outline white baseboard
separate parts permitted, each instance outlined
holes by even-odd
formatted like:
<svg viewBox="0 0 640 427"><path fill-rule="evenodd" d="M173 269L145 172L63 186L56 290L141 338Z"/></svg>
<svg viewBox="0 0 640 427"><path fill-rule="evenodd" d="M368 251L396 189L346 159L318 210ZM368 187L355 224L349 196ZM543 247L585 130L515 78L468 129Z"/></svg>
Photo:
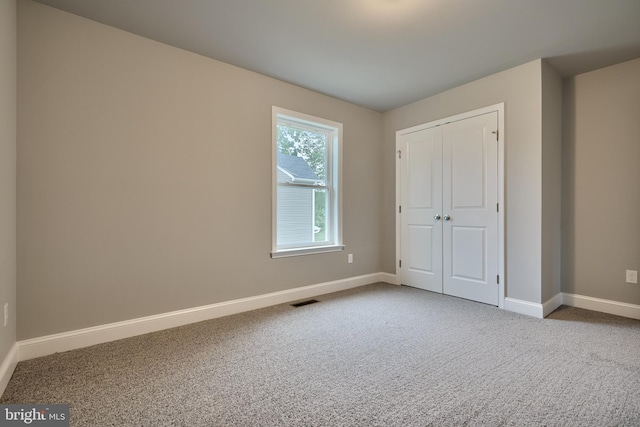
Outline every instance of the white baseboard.
<svg viewBox="0 0 640 427"><path fill-rule="evenodd" d="M3 394L9 382L18 362L19 352L19 348L16 342L14 344L0 366L0 397Z"/></svg>
<svg viewBox="0 0 640 427"><path fill-rule="evenodd" d="M511 311L539 318L546 317L559 307L565 305L631 318L640 320L640 305L626 303L585 296L566 293L559 293L547 301L543 304L539 304L510 298L505 298L505 309Z"/></svg>
<svg viewBox="0 0 640 427"><path fill-rule="evenodd" d="M527 301L507 297L504 301L504 309L510 311L534 317L539 318L543 318L544 311L543 309L543 305L538 303L534 303Z"/></svg>
<svg viewBox="0 0 640 427"><path fill-rule="evenodd" d="M579 308L582 308L606 313L640 320L640 305L632 304L597 298L566 293L562 293L563 304Z"/></svg>
<svg viewBox="0 0 640 427"><path fill-rule="evenodd" d="M563 295L562 293L559 293L547 301L543 304L543 316L546 317L563 304L564 304L564 300Z"/></svg>
<svg viewBox="0 0 640 427"><path fill-rule="evenodd" d="M381 275L381 281L389 284L400 285L399 281L398 280L398 276L395 274L387 273L383 272L379 274Z"/></svg>
<svg viewBox="0 0 640 427"><path fill-rule="evenodd" d="M377 282L383 282L397 285L397 275L381 272L333 281L256 296L145 317L62 333L20 341L15 344L0 366L0 391L4 390L13 372L18 361L25 360L143 334L275 305L358 287ZM503 309L538 318L545 317L562 304L636 319L640 319L640 305L631 304L565 293L560 293L543 304L529 302L512 298L505 298Z"/></svg>
<svg viewBox="0 0 640 427"><path fill-rule="evenodd" d="M349 289L386 280L385 273L375 273L307 286L256 296L165 313L72 331L17 342L18 350L18 360L21 361L98 344L135 336L179 326L253 310L315 296Z"/></svg>

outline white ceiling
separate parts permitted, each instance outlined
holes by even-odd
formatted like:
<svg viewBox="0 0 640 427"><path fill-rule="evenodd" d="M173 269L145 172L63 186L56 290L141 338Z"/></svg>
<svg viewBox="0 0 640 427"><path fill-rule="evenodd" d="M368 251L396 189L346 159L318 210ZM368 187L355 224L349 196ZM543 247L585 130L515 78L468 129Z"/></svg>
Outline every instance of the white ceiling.
<svg viewBox="0 0 640 427"><path fill-rule="evenodd" d="M539 58L547 58L565 77L640 57L640 0L37 0L43 3L112 26L209 57L301 86L379 111L386 111L511 67Z"/></svg>

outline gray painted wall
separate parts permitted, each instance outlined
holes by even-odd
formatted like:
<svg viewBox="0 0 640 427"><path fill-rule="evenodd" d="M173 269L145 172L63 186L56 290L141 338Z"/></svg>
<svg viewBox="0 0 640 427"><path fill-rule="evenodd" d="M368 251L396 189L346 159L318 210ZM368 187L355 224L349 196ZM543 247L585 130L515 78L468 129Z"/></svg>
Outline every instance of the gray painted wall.
<svg viewBox="0 0 640 427"><path fill-rule="evenodd" d="M506 251L507 297L537 303L541 303L541 244L542 222L541 210L542 190L542 94L541 59L507 70L383 114L383 231L383 272L395 273L395 131L501 102L505 102L505 133Z"/></svg>
<svg viewBox="0 0 640 427"><path fill-rule="evenodd" d="M380 272L380 174L381 114L354 105L28 1L19 2L19 102L18 208L19 340L350 277ZM271 259L271 122L273 105L344 123L343 171L344 229L345 252ZM354 254L355 263L347 264L347 251Z"/></svg>
<svg viewBox="0 0 640 427"><path fill-rule="evenodd" d="M0 3L0 319L3 319L3 308L5 303L9 303L9 321L6 328L0 322L0 361L4 359L16 341L16 186L16 112L17 104L16 100L17 64L17 31L16 0L5 0Z"/></svg>
<svg viewBox="0 0 640 427"><path fill-rule="evenodd" d="M625 284L625 269L640 271L640 59L631 61L576 76L565 83L564 104L563 191L562 290L566 292L640 305L640 285Z"/></svg>
<svg viewBox="0 0 640 427"><path fill-rule="evenodd" d="M561 228L562 206L562 95L562 80L558 73L544 60L542 66L542 209L542 302L546 302L561 292Z"/></svg>
<svg viewBox="0 0 640 427"><path fill-rule="evenodd" d="M18 339L24 339L379 271L395 272L395 130L505 101L506 135L506 229L507 297L541 303L558 292L558 182L562 180L562 291L638 304L640 287L624 284L624 269L639 269L638 131L640 126L637 94L640 59L583 75L565 84L561 180L558 176L558 76L541 60L534 61L382 114L68 14L27 0L18 2L19 133L18 162ZM347 264L345 252L271 260L271 109L274 105L344 123L344 228L347 253L355 253L355 264ZM0 248L2 267L0 298L15 303L15 214L15 104L15 2L2 2L2 68L0 87L10 95L0 101L1 138L2 183L0 189L0 231L7 234ZM6 352L16 338L11 327L0 333L0 352ZM241 174L230 155L244 160Z"/></svg>

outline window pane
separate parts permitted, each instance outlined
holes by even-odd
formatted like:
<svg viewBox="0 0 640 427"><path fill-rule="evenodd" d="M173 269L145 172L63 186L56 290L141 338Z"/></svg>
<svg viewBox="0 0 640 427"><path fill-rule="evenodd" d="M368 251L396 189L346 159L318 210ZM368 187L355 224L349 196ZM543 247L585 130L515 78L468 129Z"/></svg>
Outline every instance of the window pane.
<svg viewBox="0 0 640 427"><path fill-rule="evenodd" d="M282 185L277 188L277 237L278 245L293 245L314 242L314 214L313 210L314 198L314 189L311 187L303 187Z"/></svg>
<svg viewBox="0 0 640 427"><path fill-rule="evenodd" d="M314 227L314 235L313 242L326 242L330 241L329 225L329 219L327 215L327 189L314 189L314 202L313 209L314 221L313 219Z"/></svg>
<svg viewBox="0 0 640 427"><path fill-rule="evenodd" d="M277 125L277 139L278 183L314 185L322 186L326 185L327 167L327 132L307 128L303 125L280 121ZM278 233L277 238L278 245L295 245L316 242L327 242L327 238L326 195L326 190L307 187L297 187L293 185L278 185L277 226Z"/></svg>
<svg viewBox="0 0 640 427"><path fill-rule="evenodd" d="M325 185L327 169L327 133L306 129L301 126L297 126L286 123L278 123L277 128L277 145L278 153L286 156L301 157L314 174L301 176L301 179L310 179L314 180L322 185Z"/></svg>

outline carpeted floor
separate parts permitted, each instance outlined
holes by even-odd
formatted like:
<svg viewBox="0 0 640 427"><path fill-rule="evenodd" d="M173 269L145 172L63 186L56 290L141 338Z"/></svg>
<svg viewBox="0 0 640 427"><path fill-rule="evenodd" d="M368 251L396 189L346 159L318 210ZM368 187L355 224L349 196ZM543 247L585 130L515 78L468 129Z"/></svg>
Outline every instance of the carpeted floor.
<svg viewBox="0 0 640 427"><path fill-rule="evenodd" d="M72 426L511 426L640 426L640 321L563 306L545 320L531 318L485 305L405 287L377 284L319 297L319 302L297 308L281 305L19 363L0 403L70 403Z"/></svg>

